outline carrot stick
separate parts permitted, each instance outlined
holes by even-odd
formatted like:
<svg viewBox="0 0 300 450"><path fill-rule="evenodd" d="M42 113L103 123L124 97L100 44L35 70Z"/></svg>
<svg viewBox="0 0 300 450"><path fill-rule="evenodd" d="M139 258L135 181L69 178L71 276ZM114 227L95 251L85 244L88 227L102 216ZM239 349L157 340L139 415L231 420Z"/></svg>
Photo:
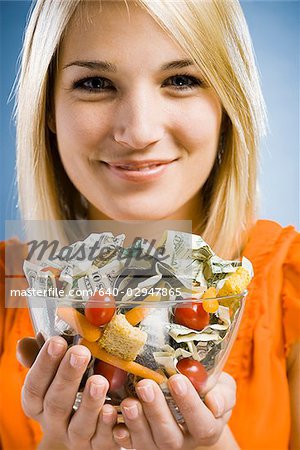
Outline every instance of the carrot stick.
<svg viewBox="0 0 300 450"><path fill-rule="evenodd" d="M130 361L126 361L116 356L110 354L101 348L99 344L95 342L91 342L83 339L80 343L88 348L93 356L105 362L121 369L125 371L136 375L142 378L146 378L151 379L159 384L160 384L166 381L166 377L140 364Z"/></svg>
<svg viewBox="0 0 300 450"><path fill-rule="evenodd" d="M133 326L137 325L139 323L149 314L150 308L148 305L147 307L141 306L137 306L126 312L125 316L128 322ZM144 300L144 302L151 301L160 301L161 297L161 293L157 293L147 296Z"/></svg>
<svg viewBox="0 0 300 450"><path fill-rule="evenodd" d="M57 307L57 315L63 320L67 323L80 335L87 340L92 342L96 341L100 338L102 334L102 330L90 323L83 314L82 314L74 308L70 307Z"/></svg>
<svg viewBox="0 0 300 450"><path fill-rule="evenodd" d="M43 272L45 272L50 271L54 276L58 278L60 275L61 271L60 269L49 266L46 267L40 270Z"/></svg>

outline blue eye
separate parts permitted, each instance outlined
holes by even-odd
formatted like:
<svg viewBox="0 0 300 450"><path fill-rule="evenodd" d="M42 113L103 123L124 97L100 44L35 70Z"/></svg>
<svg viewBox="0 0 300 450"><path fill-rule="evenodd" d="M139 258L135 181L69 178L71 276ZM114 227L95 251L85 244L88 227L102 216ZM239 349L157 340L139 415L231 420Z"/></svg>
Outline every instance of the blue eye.
<svg viewBox="0 0 300 450"><path fill-rule="evenodd" d="M190 75L180 74L182 75L177 75L170 77L163 83L163 87L170 86L175 88L176 89L180 90L191 89L198 86L202 86L204 84L201 80L194 77Z"/></svg>
<svg viewBox="0 0 300 450"><path fill-rule="evenodd" d="M75 89L79 89L91 92L100 92L105 90L109 90L113 89L113 85L112 84L108 79L101 77L90 77L75 82L73 85L74 90Z"/></svg>

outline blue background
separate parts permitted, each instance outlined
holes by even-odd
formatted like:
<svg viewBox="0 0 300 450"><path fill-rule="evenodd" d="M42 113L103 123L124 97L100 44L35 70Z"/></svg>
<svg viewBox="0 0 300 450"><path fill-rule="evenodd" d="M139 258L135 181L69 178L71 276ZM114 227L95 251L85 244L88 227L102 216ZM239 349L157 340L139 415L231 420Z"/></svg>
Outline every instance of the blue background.
<svg viewBox="0 0 300 450"><path fill-rule="evenodd" d="M262 144L262 160L260 181L261 189L261 217L279 221L282 225L293 224L299 229L300 223L299 191L300 187L299 168L299 82L300 78L299 67L299 29L300 1L241 1L252 37L262 80L262 86L269 114L270 133ZM1 65L0 76L1 95L0 114L1 131L0 192L0 240L4 238L4 221L18 217L14 172L15 161L14 126L12 118L13 101L7 102L17 70L17 61L21 46L26 18L30 5L29 1L0 1L0 61Z"/></svg>

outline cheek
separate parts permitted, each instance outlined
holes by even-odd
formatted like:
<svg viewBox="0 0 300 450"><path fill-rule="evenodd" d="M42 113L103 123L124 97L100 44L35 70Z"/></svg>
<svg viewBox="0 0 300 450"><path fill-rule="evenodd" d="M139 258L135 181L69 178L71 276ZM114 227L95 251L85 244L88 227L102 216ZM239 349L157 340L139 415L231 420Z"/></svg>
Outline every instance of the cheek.
<svg viewBox="0 0 300 450"><path fill-rule="evenodd" d="M202 153L205 151L215 153L217 147L222 115L220 106L218 102L201 100L194 99L174 116L173 117L174 122L177 132L178 139L189 153L193 152L197 150Z"/></svg>
<svg viewBox="0 0 300 450"><path fill-rule="evenodd" d="M104 114L99 110L99 106L95 104L92 108L90 104L66 105L62 105L58 104L56 110L57 136L59 148L61 154L85 155L85 156L89 155L92 156L91 152L95 152L98 147L108 134L109 125L108 114Z"/></svg>

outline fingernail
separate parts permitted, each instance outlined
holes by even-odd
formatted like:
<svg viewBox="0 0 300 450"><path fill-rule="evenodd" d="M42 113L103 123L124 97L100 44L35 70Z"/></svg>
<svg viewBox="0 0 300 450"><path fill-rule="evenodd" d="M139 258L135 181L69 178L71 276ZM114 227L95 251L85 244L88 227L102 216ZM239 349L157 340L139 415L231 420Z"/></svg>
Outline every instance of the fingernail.
<svg viewBox="0 0 300 450"><path fill-rule="evenodd" d="M185 395L187 392L187 387L186 383L184 379L181 375L175 375L171 380L171 385L173 390L176 395L181 396Z"/></svg>
<svg viewBox="0 0 300 450"><path fill-rule="evenodd" d="M70 363L72 367L77 368L82 368L87 362L87 357L82 355L77 355L72 353L70 357Z"/></svg>
<svg viewBox="0 0 300 450"><path fill-rule="evenodd" d="M89 390L91 397L92 397L97 400L102 398L104 394L105 388L105 383L98 384L91 382L89 389Z"/></svg>
<svg viewBox="0 0 300 450"><path fill-rule="evenodd" d="M108 425L112 424L113 414L114 412L112 408L108 405L104 405L102 409L102 419L104 424Z"/></svg>
<svg viewBox="0 0 300 450"><path fill-rule="evenodd" d="M150 402L154 401L155 395L154 390L151 384L146 384L142 386L138 386L136 389L138 394L144 402Z"/></svg>
<svg viewBox="0 0 300 450"><path fill-rule="evenodd" d="M114 430L113 434L116 439L122 439L122 440L126 438L128 438L128 432L126 430L122 429L119 430L115 431Z"/></svg>
<svg viewBox="0 0 300 450"><path fill-rule="evenodd" d="M51 340L48 345L47 351L50 356L53 357L57 357L62 355L64 351L65 347L63 343L57 341Z"/></svg>
<svg viewBox="0 0 300 450"><path fill-rule="evenodd" d="M133 420L135 420L138 416L138 408L136 404L134 404L129 407L127 407L123 406L122 409L128 419Z"/></svg>

